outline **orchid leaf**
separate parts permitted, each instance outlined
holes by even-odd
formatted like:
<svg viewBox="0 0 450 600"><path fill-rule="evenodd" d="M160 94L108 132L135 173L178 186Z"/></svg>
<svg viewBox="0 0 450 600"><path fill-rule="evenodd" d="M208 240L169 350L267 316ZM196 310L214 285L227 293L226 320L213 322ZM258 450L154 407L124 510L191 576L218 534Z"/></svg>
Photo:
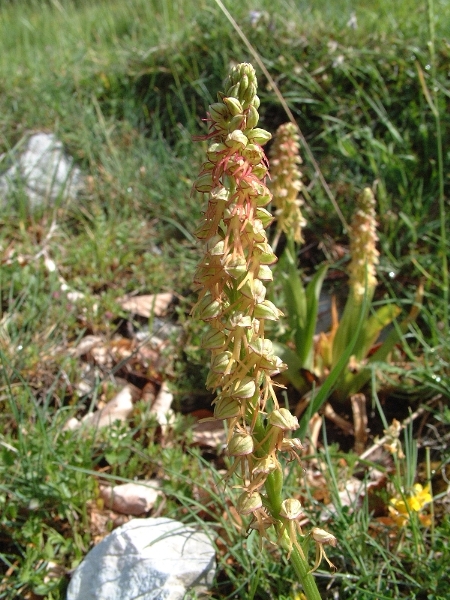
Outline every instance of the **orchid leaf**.
<svg viewBox="0 0 450 600"><path fill-rule="evenodd" d="M369 380L371 376L371 370L373 363L385 361L387 357L394 347L399 343L406 332L409 326L417 317L419 310L418 306L414 305L410 313L401 323L396 325L390 332L385 340L375 353L369 358L366 367L359 372L348 377L346 384L341 388L342 392L341 399L359 391Z"/></svg>
<svg viewBox="0 0 450 600"><path fill-rule="evenodd" d="M276 355L287 365L288 369L283 374L288 380L297 390L301 391L304 387L305 382L301 374L302 364L300 359L296 352L288 347L284 344L276 342L273 342L273 347Z"/></svg>
<svg viewBox="0 0 450 600"><path fill-rule="evenodd" d="M361 347L360 350L362 358L366 356L378 338L382 330L392 322L400 314L401 310L399 306L391 304L380 307L372 316L371 315L363 328L362 335Z"/></svg>
<svg viewBox="0 0 450 600"><path fill-rule="evenodd" d="M295 337L295 343L297 351L303 363L303 368L313 371L313 348L314 336L316 331L320 296L324 279L328 270L327 264L321 266L309 283L306 289L306 299L307 311L305 323L303 330L297 330Z"/></svg>

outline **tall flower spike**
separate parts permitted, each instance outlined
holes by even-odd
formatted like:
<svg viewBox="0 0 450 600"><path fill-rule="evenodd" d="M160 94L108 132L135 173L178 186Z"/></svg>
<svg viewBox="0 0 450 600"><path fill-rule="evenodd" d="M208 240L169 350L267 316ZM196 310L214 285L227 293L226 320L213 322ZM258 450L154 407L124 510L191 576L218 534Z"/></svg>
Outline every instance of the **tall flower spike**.
<svg viewBox="0 0 450 600"><path fill-rule="evenodd" d="M376 228L377 226L375 209L376 203L372 190L366 187L358 197L357 202L356 210L353 217L349 233L350 237L350 249L351 261L349 267L349 273L350 277L349 284L351 291L355 298L362 301L367 285L367 294L370 300L377 284L376 273L376 266L379 261L379 253L376 247L378 239Z"/></svg>
<svg viewBox="0 0 450 600"><path fill-rule="evenodd" d="M270 151L271 177L270 189L273 195L273 203L276 209L277 229L278 233L282 231L298 243L303 242L302 231L306 223L300 209L304 201L300 194L303 187L301 179L302 175L299 166L302 162L299 152L299 137L295 126L291 122L279 126L275 134L273 144Z"/></svg>
<svg viewBox="0 0 450 600"><path fill-rule="evenodd" d="M269 265L275 262L276 258L268 243L265 229L273 218L264 207L271 201L271 194L265 184L268 164L261 146L271 138L269 133L257 127L259 102L255 72L252 66L244 63L232 69L226 83L226 89L209 109L209 133L205 138L211 142L207 152L208 157L194 186L196 190L209 195L207 208L196 235L205 242L205 254L196 271L195 282L200 295L193 313L208 322L212 331L206 335L203 345L211 350L211 369L207 382L208 387L216 391L215 416L228 421L232 441L234 428L242 432L253 423L269 398L277 405L271 377L284 368L282 361L274 354L270 341L264 337L265 321L278 319L282 313L267 299L265 283L273 278ZM248 423L249 412L253 416Z"/></svg>
<svg viewBox="0 0 450 600"><path fill-rule="evenodd" d="M252 66L244 63L232 68L224 92L218 95L218 101L210 106L208 115L209 133L202 138L210 141L206 160L193 188L207 196L207 206L196 235L204 242L204 254L194 276L199 298L193 310L194 315L208 323L210 330L203 338L203 347L211 352L211 365L206 385L216 393L213 416L226 422L228 430L228 455L233 462L225 480L235 472L240 476L240 486L243 490L237 502L237 510L243 516L251 519L249 527L258 530L262 538L269 538L269 528L276 528L275 539L283 539L288 528L293 563L303 584L308 600L321 600L301 547L301 542L293 538L302 531L289 523L290 516L281 516L283 470L277 455L281 452L294 452L301 447L297 444L289 444L284 436L298 427L297 419L285 408L279 408L272 377L286 367L275 354L271 341L265 337L267 321L278 320L282 314L272 302L266 299L266 283L272 279L270 266L278 260L268 242L265 229L272 222L272 215L264 208L270 203L272 196L265 183L268 165L262 146L271 138L269 133L257 127L259 102L255 72Z"/></svg>

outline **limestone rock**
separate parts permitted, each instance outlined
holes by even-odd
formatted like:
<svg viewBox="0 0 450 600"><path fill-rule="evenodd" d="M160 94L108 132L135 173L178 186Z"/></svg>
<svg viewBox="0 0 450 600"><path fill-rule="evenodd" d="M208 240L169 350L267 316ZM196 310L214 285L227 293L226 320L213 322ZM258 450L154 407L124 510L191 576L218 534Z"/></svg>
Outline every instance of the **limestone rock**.
<svg viewBox="0 0 450 600"><path fill-rule="evenodd" d="M140 481L127 483L113 487L109 485L100 486L100 495L105 503L106 507L118 513L137 516L142 515L150 510L154 505L158 497L161 493L159 489L159 482L155 480L150 481Z"/></svg>
<svg viewBox="0 0 450 600"><path fill-rule="evenodd" d="M133 519L114 531L93 548L76 570L70 583L67 594L67 600L183 600L188 589L194 589L198 593L206 591L211 584L215 568L215 553L213 545L206 534L198 532L192 527L168 518Z"/></svg>
<svg viewBox="0 0 450 600"><path fill-rule="evenodd" d="M35 208L43 205L52 204L59 198L67 199L76 196L83 186L81 172L78 168L73 166L73 160L64 153L63 145L54 134L39 132L30 136L27 142L23 153L17 156L17 152L13 152L14 158L14 164L0 178L0 205L5 205L6 197L17 191L23 191L27 197L31 208Z"/></svg>

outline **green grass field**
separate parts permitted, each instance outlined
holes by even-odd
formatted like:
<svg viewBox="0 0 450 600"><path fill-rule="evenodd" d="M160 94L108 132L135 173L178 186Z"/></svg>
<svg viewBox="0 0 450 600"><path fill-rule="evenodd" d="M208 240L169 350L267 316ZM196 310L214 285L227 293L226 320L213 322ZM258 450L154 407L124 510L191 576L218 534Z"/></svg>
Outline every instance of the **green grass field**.
<svg viewBox="0 0 450 600"><path fill-rule="evenodd" d="M0 202L0 599L64 599L69 575L97 540L93 516L104 509L99 497L99 483L157 476L161 480L165 503L157 508L160 514L209 527L218 533L218 572L212 598L275 599L302 598L290 564L266 547L262 552L253 533L245 541L230 519L230 506L215 487L224 458L211 450L204 454L192 444L192 417L180 414L189 399L203 399L207 357L200 347L201 326L188 316L195 299L190 287L201 251L193 236L202 211L202 198L191 192L207 147L191 138L206 132L205 115L232 63L252 61L258 71L261 125L273 133L288 117L249 51L214 0L90 0L8 0L0 5L0 171L5 170L30 131L56 132L87 178L87 189L77 201L31 212L20 194ZM318 2L246 0L225 3L264 63L292 111L344 217L349 221L357 193L376 182L379 222L380 252L378 306L395 301L407 315L420 284L423 288L423 304L417 321L409 327L395 360L381 369L383 377L365 389L369 414L378 425L372 436L421 407L425 412L404 431L405 460L380 465L372 455L363 464L330 422L321 435L319 448L303 459L306 467L312 459L328 492L305 485L302 467L291 465L288 488L303 497L311 523L319 523L323 502L331 499L337 511L329 526L340 543L328 553L338 572L332 574L324 564L316 575L323 598L446 600L449 596L448 506L450 362L448 272L449 97L450 3L435 0L430 28L430 5L424 0ZM157 372L140 360L135 345L129 358L113 354L112 364L77 355L74 349L88 335L98 336L110 351L144 324L122 309L117 300L125 294L153 294L173 291L179 300L173 316L182 327L186 341L184 351L169 350L170 368ZM168 380L175 394L177 417L165 440L142 398L137 402L129 426L104 433L63 430L68 418L82 416L113 397L127 378L139 387ZM308 191L306 249L300 256L307 279L325 259L338 278L328 281L332 289L342 288L344 260L337 250L347 248L348 237L305 151L302 169ZM425 485L432 474L434 521L426 527L415 514L402 529L384 521L392 492L417 481ZM352 475L368 482L375 467L382 470L387 481L358 504L343 506L337 498ZM83 297L73 302L61 289L61 277ZM52 259L58 270L50 271L44 258ZM89 379L89 388L81 392L80 383ZM110 518L100 534L114 527Z"/></svg>

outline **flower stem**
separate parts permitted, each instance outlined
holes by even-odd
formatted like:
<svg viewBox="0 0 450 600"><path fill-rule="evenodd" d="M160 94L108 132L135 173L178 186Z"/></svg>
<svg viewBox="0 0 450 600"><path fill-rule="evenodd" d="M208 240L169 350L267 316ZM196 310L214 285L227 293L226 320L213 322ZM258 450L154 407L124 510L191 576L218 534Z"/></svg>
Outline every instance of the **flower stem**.
<svg viewBox="0 0 450 600"><path fill-rule="evenodd" d="M321 600L321 596L317 587L315 579L313 575L310 571L310 568L307 562L296 547L294 547L290 559L295 571L298 576L303 587L303 590L307 600Z"/></svg>

